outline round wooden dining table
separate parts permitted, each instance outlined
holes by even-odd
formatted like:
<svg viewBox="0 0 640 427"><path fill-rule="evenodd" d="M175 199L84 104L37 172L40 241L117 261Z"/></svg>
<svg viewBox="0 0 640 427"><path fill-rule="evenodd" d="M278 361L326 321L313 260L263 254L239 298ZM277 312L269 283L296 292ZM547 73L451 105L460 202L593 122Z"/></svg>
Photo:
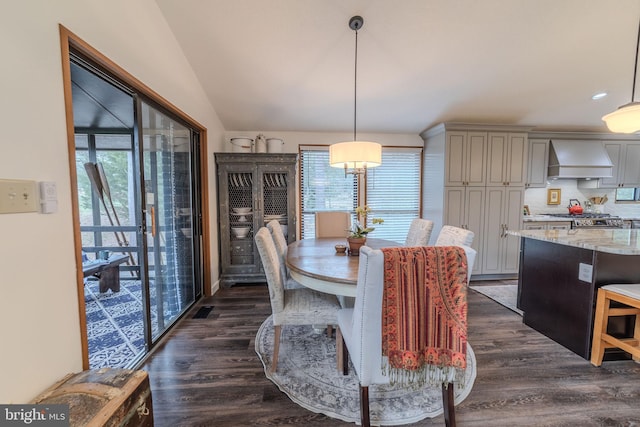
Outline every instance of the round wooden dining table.
<svg viewBox="0 0 640 427"><path fill-rule="evenodd" d="M339 244L348 246L345 238L315 238L298 240L288 245L286 262L292 278L305 286L315 290L340 296L355 297L358 274L359 256L351 256L345 253L337 253L335 246ZM387 247L401 246L396 242L383 239L367 238L365 245L375 249Z"/></svg>

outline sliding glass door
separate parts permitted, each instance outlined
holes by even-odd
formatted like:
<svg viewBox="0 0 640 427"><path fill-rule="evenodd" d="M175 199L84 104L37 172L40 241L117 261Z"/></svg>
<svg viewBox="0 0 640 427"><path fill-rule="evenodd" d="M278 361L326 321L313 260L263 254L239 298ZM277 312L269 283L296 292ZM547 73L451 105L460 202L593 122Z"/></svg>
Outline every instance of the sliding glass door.
<svg viewBox="0 0 640 427"><path fill-rule="evenodd" d="M203 272L200 186L201 178L199 133L81 58L72 57L71 70L75 139L75 164L77 180L78 219L83 255L85 321L89 368L115 367L128 368L134 367L170 327L201 295Z"/></svg>
<svg viewBox="0 0 640 427"><path fill-rule="evenodd" d="M143 251L148 266L144 279L150 309L151 341L155 341L194 301L198 292L196 288L199 264L194 252L194 240L198 239L199 230L195 214L192 181L194 161L193 154L193 136L191 130L143 101L140 101L138 122L142 125L139 130L140 150L141 185L144 203L142 211L144 226Z"/></svg>

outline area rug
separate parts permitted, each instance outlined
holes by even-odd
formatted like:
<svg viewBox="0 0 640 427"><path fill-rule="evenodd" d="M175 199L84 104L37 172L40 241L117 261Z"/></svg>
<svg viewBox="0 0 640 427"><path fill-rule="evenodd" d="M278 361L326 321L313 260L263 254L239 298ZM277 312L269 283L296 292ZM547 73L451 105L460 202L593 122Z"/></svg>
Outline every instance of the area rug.
<svg viewBox="0 0 640 427"><path fill-rule="evenodd" d="M88 280L85 285L85 304L90 368L114 367L127 368L145 349L143 321L141 281L136 280L120 280L120 292L108 291L104 293L99 293L99 281ZM156 314L152 311L152 327L157 327Z"/></svg>
<svg viewBox="0 0 640 427"><path fill-rule="evenodd" d="M507 308L522 316L523 312L517 308L517 285L506 284L504 285L482 285L470 286L471 289L482 294L495 301Z"/></svg>
<svg viewBox="0 0 640 427"><path fill-rule="evenodd" d="M311 411L349 422L360 424L359 399L359 386L355 372L350 362L349 375L345 376L337 370L335 338L328 338L324 332L316 332L312 326L283 326L277 372L270 375L273 345L273 323L270 316L260 327L256 336L255 349L264 366L266 376L273 382L294 402ZM441 388L430 386L417 389L410 389L387 385L374 385L369 387L371 424L376 425L403 425L438 416L443 413ZM466 380L466 386L461 389L455 388L455 403L460 404L470 392L476 377L476 362L472 347L468 345Z"/></svg>

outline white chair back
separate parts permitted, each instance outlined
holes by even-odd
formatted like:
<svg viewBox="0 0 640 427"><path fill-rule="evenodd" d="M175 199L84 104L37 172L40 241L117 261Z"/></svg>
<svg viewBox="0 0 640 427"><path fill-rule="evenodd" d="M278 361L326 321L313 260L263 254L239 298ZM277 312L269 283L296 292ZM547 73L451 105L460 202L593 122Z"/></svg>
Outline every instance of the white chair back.
<svg viewBox="0 0 640 427"><path fill-rule="evenodd" d="M343 338L336 346L345 346L357 375L360 387L361 426L369 426L369 395L368 386L375 384L385 384L390 382L387 371L382 367L387 365L382 356L382 304L384 284L384 253L380 250L375 250L365 246L360 251L358 278L356 294L354 307L340 310L337 315L339 330L338 336ZM444 383L442 387L443 405L445 412L446 425L455 424L455 415L453 385L449 383L447 388ZM469 277L476 251L467 245L464 249L467 255L468 271ZM345 367L344 353L340 351L338 355L339 366Z"/></svg>
<svg viewBox="0 0 640 427"><path fill-rule="evenodd" d="M283 276L283 280L289 279L289 272L286 266L286 260L287 250L288 244L281 225L278 220L272 220L266 224L266 225L272 236L278 255L280 259L280 264Z"/></svg>
<svg viewBox="0 0 640 427"><path fill-rule="evenodd" d="M272 220L266 224L267 229L268 228L272 235L277 249L280 254L284 254L286 257L286 253L288 244L282 227L278 220Z"/></svg>
<svg viewBox="0 0 640 427"><path fill-rule="evenodd" d="M283 311L285 302L284 299L284 280L280 266L280 259L273 239L269 230L265 227L261 227L255 235L255 242L262 261L263 266L268 285L273 315L276 319L279 313Z"/></svg>
<svg viewBox="0 0 640 427"><path fill-rule="evenodd" d="M383 273L384 263L384 256L381 250L374 250L366 246L361 248L360 252L358 278L351 328L346 332L341 324L342 333L361 385L366 386L373 384L384 384L389 382L389 378L382 371L382 348L381 313L384 279ZM342 311L338 312L339 324Z"/></svg>
<svg viewBox="0 0 640 427"><path fill-rule="evenodd" d="M327 211L325 212L316 212L315 217L315 238L330 238L345 237L349 234L349 230L351 227L351 214L348 212Z"/></svg>
<svg viewBox="0 0 640 427"><path fill-rule="evenodd" d="M470 230L448 225L442 226L442 228L435 242L435 246L462 246L465 250L469 267L468 272L468 283L469 283L477 252L475 250L470 251L475 234Z"/></svg>
<svg viewBox="0 0 640 427"><path fill-rule="evenodd" d="M405 246L426 246L428 245L433 228L434 222L426 219L418 218L414 218L412 222L408 231L405 243Z"/></svg>
<svg viewBox="0 0 640 427"><path fill-rule="evenodd" d="M477 252L476 251L476 250L469 246L461 245L457 245L460 246L464 249L466 254L468 267L467 284L469 284L473 269Z"/></svg>
<svg viewBox="0 0 640 427"><path fill-rule="evenodd" d="M471 246L474 238L474 233L470 230L448 225L444 225L438 235L435 246Z"/></svg>
<svg viewBox="0 0 640 427"><path fill-rule="evenodd" d="M375 250L365 246L361 248L360 253L357 290L353 309L343 309L338 312L338 322L351 359L359 379L361 386L368 386L372 384L385 384L389 382L389 377L382 372L382 328L382 315L381 311L384 282L384 256L381 250ZM468 246L462 246L467 256L469 276L475 259L476 251Z"/></svg>

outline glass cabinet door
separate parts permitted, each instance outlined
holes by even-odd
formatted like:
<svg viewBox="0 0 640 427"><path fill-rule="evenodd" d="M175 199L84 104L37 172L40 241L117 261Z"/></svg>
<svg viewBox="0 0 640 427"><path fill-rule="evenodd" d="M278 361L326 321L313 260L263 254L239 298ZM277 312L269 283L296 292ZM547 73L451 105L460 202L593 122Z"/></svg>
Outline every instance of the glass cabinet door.
<svg viewBox="0 0 640 427"><path fill-rule="evenodd" d="M260 168L262 178L260 183L261 187L259 192L262 196L260 210L260 214L262 217L261 227L273 220L277 220L280 224L288 241L289 227L290 204L289 199L290 185L292 178L290 171L285 170L281 167L265 165Z"/></svg>
<svg viewBox="0 0 640 427"><path fill-rule="evenodd" d="M255 199L255 190L257 183L254 177L254 171L250 164L249 167L242 165L227 172L226 177L227 201L228 199L227 214L229 219L228 237L230 243L229 266L237 266L244 271L254 270L259 262L254 256L253 243L253 238L255 231L256 218Z"/></svg>

